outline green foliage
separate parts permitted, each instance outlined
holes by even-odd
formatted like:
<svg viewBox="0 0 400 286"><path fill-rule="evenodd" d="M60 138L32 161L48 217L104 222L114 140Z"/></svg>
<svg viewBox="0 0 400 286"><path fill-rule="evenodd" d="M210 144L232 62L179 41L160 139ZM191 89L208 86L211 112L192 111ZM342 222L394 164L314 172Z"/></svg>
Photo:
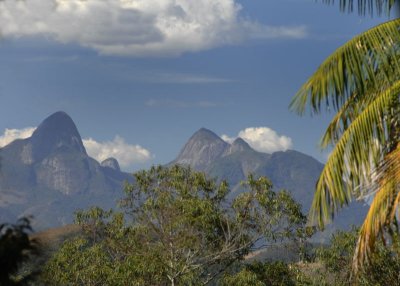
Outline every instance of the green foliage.
<svg viewBox="0 0 400 286"><path fill-rule="evenodd" d="M205 175L180 166L174 166L169 168L154 167L147 171L141 171L135 174L135 183L126 185L125 198L120 202L125 214L106 211L96 207L76 214L76 221L82 228L83 236L65 242L61 248L47 264L42 279L46 285L115 285L205 285L217 280L223 273L232 268L234 264L240 261L252 250L275 242L292 240L300 242L312 233L312 229L305 227L306 218L301 212L301 206L294 201L286 191L273 192L271 182L264 178L255 179L251 175L245 185L250 189L230 202L226 200L229 190L227 183L208 179Z"/></svg>
<svg viewBox="0 0 400 286"><path fill-rule="evenodd" d="M340 231L332 236L329 247L320 249L317 254L319 261L324 265L324 277L329 277L328 281L328 285L347 285L351 284L364 285L400 285L400 257L399 246L400 240L396 237L389 246L384 242L377 243L377 248L371 258L370 263L366 265L355 275L352 272L352 261L358 237L358 230L354 229L348 232Z"/></svg>
<svg viewBox="0 0 400 286"><path fill-rule="evenodd" d="M0 285L8 286L9 285L28 285L35 273L31 271L23 272L21 269L24 263L28 262L34 255L38 254L38 245L36 241L30 239L28 235L32 230L29 219L25 218L21 218L16 224L1 224L0 229Z"/></svg>
<svg viewBox="0 0 400 286"><path fill-rule="evenodd" d="M219 285L222 286L245 286L249 285L260 286L265 286L265 284L258 278L257 274L247 269L243 269L238 273L234 275L227 275L222 278Z"/></svg>
<svg viewBox="0 0 400 286"><path fill-rule="evenodd" d="M327 272L332 273L332 279L335 284L347 283L350 280L352 272L352 260L356 243L357 242L358 232L354 228L351 232L339 231L332 235L329 247L324 248L320 248L317 252L318 259L323 263L325 268Z"/></svg>
<svg viewBox="0 0 400 286"><path fill-rule="evenodd" d="M281 261L275 262L267 262L263 263L259 262L244 265L240 272L233 274L226 274L221 280L219 284L221 286L246 286L250 285L261 286L284 286L307 285L322 285L320 284L312 284L310 279L303 274L297 266L287 264Z"/></svg>

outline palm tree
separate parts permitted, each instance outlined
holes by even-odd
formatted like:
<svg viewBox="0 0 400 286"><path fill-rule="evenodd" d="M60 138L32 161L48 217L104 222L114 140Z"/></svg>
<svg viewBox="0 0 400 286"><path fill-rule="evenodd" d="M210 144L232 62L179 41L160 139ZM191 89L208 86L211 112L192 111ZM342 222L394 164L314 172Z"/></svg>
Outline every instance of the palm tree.
<svg viewBox="0 0 400 286"><path fill-rule="evenodd" d="M338 49L324 61L293 98L290 107L302 115L309 107L311 114L317 114L325 110L336 112L320 142L322 148L334 147L318 180L309 218L321 227L334 217L335 213L354 198L362 198L373 195L373 200L360 232L354 262L355 270L370 259L376 240L381 237L386 243L392 234L400 233L398 227L400 194L400 19L394 19L379 25L357 36ZM396 0L357 0L357 5L351 0L340 0L340 9L352 11L356 5L360 14L389 13L393 10ZM321 0L329 4L334 0Z"/></svg>

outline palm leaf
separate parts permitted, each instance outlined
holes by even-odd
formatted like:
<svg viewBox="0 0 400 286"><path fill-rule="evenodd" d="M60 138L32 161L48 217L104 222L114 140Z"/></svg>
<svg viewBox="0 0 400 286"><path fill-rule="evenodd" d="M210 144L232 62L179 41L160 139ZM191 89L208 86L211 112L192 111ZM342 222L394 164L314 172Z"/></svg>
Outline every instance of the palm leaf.
<svg viewBox="0 0 400 286"><path fill-rule="evenodd" d="M375 159L377 154L382 154L382 148L388 139L387 129L385 117L388 113L394 98L397 98L400 91L400 81L397 81L394 85L373 97L374 98L358 115L344 132L336 144L327 162L324 167L317 183L316 190L310 212L310 218L313 224L317 220L319 226L321 227L332 218L337 210L351 201L352 191L357 188L366 188L370 186L372 170L376 167L379 161Z"/></svg>
<svg viewBox="0 0 400 286"><path fill-rule="evenodd" d="M321 149L327 148L331 143L332 145L336 144L344 132L355 118L374 100L377 93L381 92L381 89L375 90L375 86L371 86L362 96L356 93L352 94L342 106L338 110L336 114L331 121L328 126L323 137L320 142ZM392 81L395 82L396 81L395 77L392 73ZM385 83L386 77L380 80ZM381 88L385 85L382 84Z"/></svg>
<svg viewBox="0 0 400 286"><path fill-rule="evenodd" d="M361 15L370 14L372 15L375 10L378 15L379 15L383 13L389 13L391 9L392 9L395 2L395 0L357 0L357 9L359 14ZM350 0L340 0L340 9L343 11L353 12L355 4L353 3L356 1ZM329 4L333 4L336 0L322 0L323 3Z"/></svg>
<svg viewBox="0 0 400 286"><path fill-rule="evenodd" d="M370 260L370 255L374 250L375 243L379 235L384 235L385 226L390 225L389 221L389 217L393 209L397 209L398 205L397 190L395 183L391 182L392 183L387 183L377 192L362 226L360 232L353 261L353 263L356 273L359 268Z"/></svg>
<svg viewBox="0 0 400 286"><path fill-rule="evenodd" d="M353 265L356 271L364 264L369 262L371 253L374 251L375 244L377 237L385 235L385 230L389 229L396 220L397 223L400 199L399 185L400 187L400 144L398 144L395 150L394 150L386 156L384 162L379 169L378 186L374 199L361 229L360 234L356 248Z"/></svg>
<svg viewBox="0 0 400 286"><path fill-rule="evenodd" d="M361 99L367 92L380 90L389 86L393 80L399 78L400 72L399 45L400 41L400 19L396 19L382 24L371 29L354 38L338 49L324 61L318 69L300 89L295 96L290 104L290 108L301 114L305 113L306 106L310 106L312 114L321 112L321 105L327 106L328 109L339 110L348 99L352 96L356 96L356 100Z"/></svg>

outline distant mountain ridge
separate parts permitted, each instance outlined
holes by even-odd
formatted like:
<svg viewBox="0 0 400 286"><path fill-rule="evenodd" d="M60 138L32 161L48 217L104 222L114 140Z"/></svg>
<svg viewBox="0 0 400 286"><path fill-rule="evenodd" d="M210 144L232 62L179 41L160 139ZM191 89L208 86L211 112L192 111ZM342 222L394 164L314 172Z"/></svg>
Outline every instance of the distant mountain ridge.
<svg viewBox="0 0 400 286"><path fill-rule="evenodd" d="M179 154L176 159L168 164L175 164L188 165L198 171L205 171L209 176L227 180L233 191L231 195L233 197L243 190L240 185L241 181L246 179L248 174L251 173L257 176L265 176L269 178L276 189L287 189L297 201L301 203L305 212L308 212L311 205L317 180L324 166L323 164L310 156L294 150L280 151L269 154L256 151L242 138L238 138L231 144L224 141L217 135L210 130L203 128L192 135ZM360 225L364 219L367 212L368 208L364 203L358 202L352 202L349 207L340 211L333 223L322 236L320 234L320 239L325 239L328 235L336 229L347 229L352 225Z"/></svg>
<svg viewBox="0 0 400 286"><path fill-rule="evenodd" d="M72 222L74 212L78 209L85 209L94 204L106 208L115 207L117 200L121 197L124 181L132 181L134 177L121 171L117 160L109 158L100 163L88 156L75 123L65 112L56 112L44 120L29 138L16 140L0 149L0 222L12 222L19 216L33 215L35 230L64 225ZM309 156L294 150L281 151L270 154L255 151L244 139L238 138L231 144L226 142L210 130L203 128L193 134L174 161L167 165L176 164L188 165L199 171L203 171L212 177L228 180L232 190L231 197L241 192L240 181L245 179L249 173L266 176L270 178L276 188L289 190L295 199L301 203L305 211L309 209L314 192L315 183L323 167L321 163ZM368 208L356 202L340 213L329 231L348 228L352 224L360 224L364 217Z"/></svg>
<svg viewBox="0 0 400 286"><path fill-rule="evenodd" d="M72 222L73 214L77 208L86 208L91 205L100 205L104 207L114 207L116 199L122 194L121 190L125 180L131 180L132 176L120 171L118 162L112 158L107 159L101 164L87 154L80 135L73 120L64 112L56 112L44 120L29 138L17 140L0 149L1 166L0 171L0 219L10 221L22 215L34 215L34 226L41 228L57 226Z"/></svg>
<svg viewBox="0 0 400 286"><path fill-rule="evenodd" d="M175 164L188 165L198 171L202 171L213 177L227 180L234 189L241 181L246 179L249 173L266 176L271 179L274 184L277 188L284 188L292 191L296 199L304 199L304 193L314 189L316 180L323 168L323 164L311 157L300 152L292 150L280 151L269 154L254 150L246 141L239 137L230 144L226 142L210 130L202 128L192 135L179 154L170 164ZM311 201L306 201L305 207L311 203ZM294 186L297 190L292 190Z"/></svg>

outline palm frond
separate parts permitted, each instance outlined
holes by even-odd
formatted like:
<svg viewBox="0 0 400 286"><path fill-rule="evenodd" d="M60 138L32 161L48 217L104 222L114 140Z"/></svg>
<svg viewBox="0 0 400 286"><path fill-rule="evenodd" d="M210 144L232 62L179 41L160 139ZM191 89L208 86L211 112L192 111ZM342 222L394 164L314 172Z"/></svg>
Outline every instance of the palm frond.
<svg viewBox="0 0 400 286"><path fill-rule="evenodd" d="M394 181L400 183L400 143L398 143L395 149L391 150L382 162L375 171L376 183L373 187L374 189L375 193L381 188L384 182L390 182Z"/></svg>
<svg viewBox="0 0 400 286"><path fill-rule="evenodd" d="M376 241L380 234L383 238L385 227L390 224L389 218L393 209L397 209L398 205L398 189L393 182L388 182L378 191L370 207L367 215L361 228L356 248L355 254L353 258L353 266L356 272L357 272L359 268L366 264L370 259L370 254L373 253Z"/></svg>
<svg viewBox="0 0 400 286"><path fill-rule="evenodd" d="M374 249L376 240L379 236L384 237L385 231L391 227L393 223L398 220L398 215L400 199L400 144L398 144L395 150L394 150L387 155L383 163L379 169L378 183L378 187L377 191L361 229L360 234L356 248L355 255L353 259L353 266L356 272L357 270L370 260L370 256Z"/></svg>
<svg viewBox="0 0 400 286"><path fill-rule="evenodd" d="M290 105L291 109L301 114L305 112L306 106L311 106L311 113L320 113L322 105L330 109L339 110L343 105L351 96L355 95L359 98L372 90L377 91L390 85L394 78L399 78L400 72L400 61L399 52L400 34L399 30L400 26L400 19L396 19L377 26L354 38L338 49L323 62L317 70L300 89L294 97Z"/></svg>
<svg viewBox="0 0 400 286"><path fill-rule="evenodd" d="M356 100L357 94L353 94L343 105L339 111L336 114L329 124L320 142L320 146L322 149L326 148L330 144L335 144L340 138L343 133L360 112L359 113L360 106Z"/></svg>
<svg viewBox="0 0 400 286"><path fill-rule="evenodd" d="M342 11L353 12L356 5L357 7L357 10L360 15L364 15L368 14L373 15L374 11L379 15L383 13L389 13L393 6L396 0L357 0L357 5L354 0L340 0L340 8ZM336 0L322 0L323 3L330 4L334 4Z"/></svg>
<svg viewBox="0 0 400 286"><path fill-rule="evenodd" d="M316 190L310 212L310 218L313 224L316 220L319 226L323 227L326 222L329 222L337 210L351 201L352 195L352 191L357 188L363 188L368 187L371 182L371 177L372 171L378 164L378 160L371 160L378 154L382 154L381 146L384 146L388 138L386 122L384 119L390 109L393 98L397 98L400 91L400 81L397 81L393 86L374 96L373 100L363 109L344 132L336 144L320 176L316 186Z"/></svg>

